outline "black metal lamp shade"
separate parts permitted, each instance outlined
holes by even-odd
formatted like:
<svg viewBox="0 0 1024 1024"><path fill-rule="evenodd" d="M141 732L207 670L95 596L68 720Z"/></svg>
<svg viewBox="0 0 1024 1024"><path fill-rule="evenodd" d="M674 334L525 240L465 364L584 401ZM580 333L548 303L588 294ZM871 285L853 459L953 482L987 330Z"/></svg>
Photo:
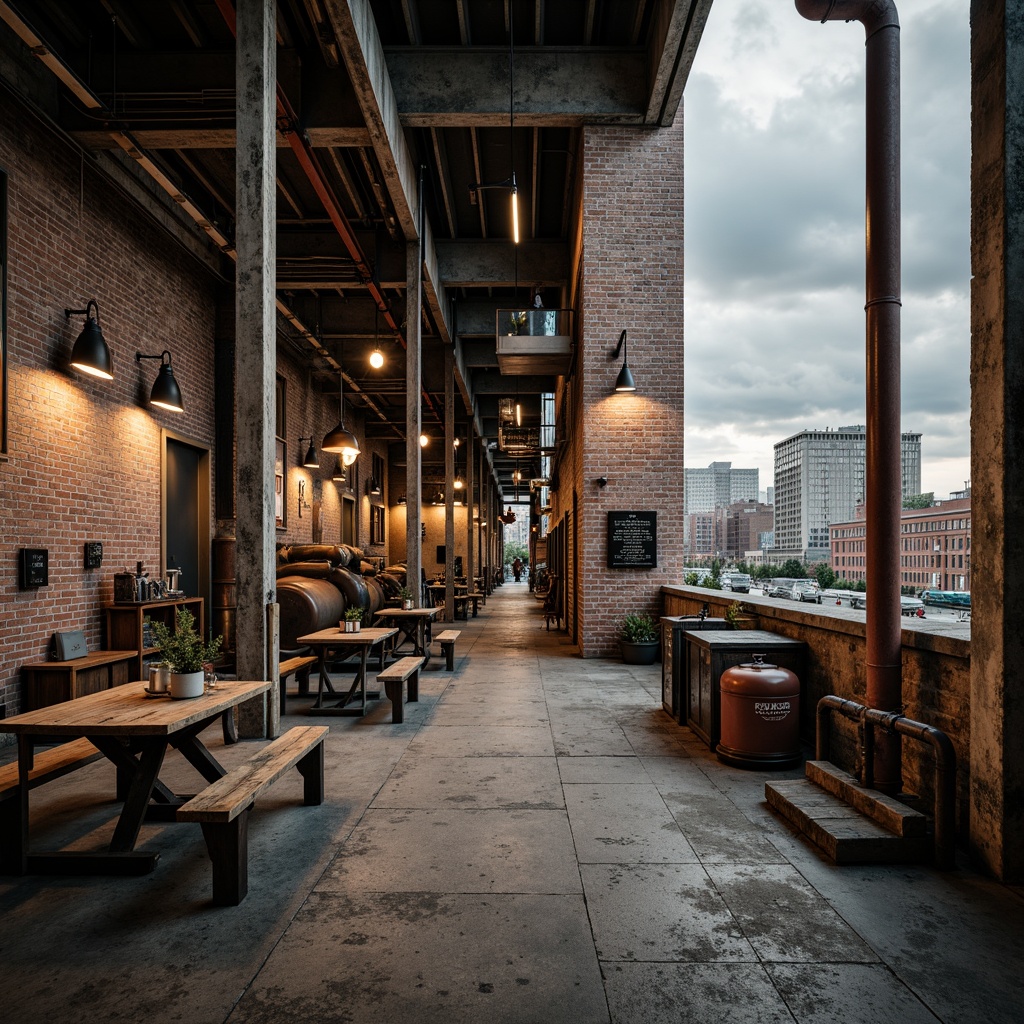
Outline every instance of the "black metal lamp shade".
<svg viewBox="0 0 1024 1024"><path fill-rule="evenodd" d="M623 328L616 348L612 354L611 359L617 359L621 351L623 358L623 363L616 380L614 392L636 392L636 386L633 376L628 366L628 353L627 330Z"/></svg>
<svg viewBox="0 0 1024 1024"><path fill-rule="evenodd" d="M95 300L89 300L86 309L82 310L65 309L65 314L68 318L76 314L85 314L87 319L83 328L73 347L70 359L70 365L80 372L95 377L108 380L113 379L112 361L108 345L103 337L99 322L98 306ZM95 316L90 312L95 309Z"/></svg>
<svg viewBox="0 0 1024 1024"><path fill-rule="evenodd" d="M308 440L309 444L302 461L302 466L305 468L314 469L319 468L319 459L316 450L313 436L300 436L299 440L300 450L303 441Z"/></svg>
<svg viewBox="0 0 1024 1024"><path fill-rule="evenodd" d="M351 465L360 454L360 450L358 440L352 431L350 431L342 421L326 435L321 446L322 451L338 454L345 466Z"/></svg>
<svg viewBox="0 0 1024 1024"><path fill-rule="evenodd" d="M169 411L181 413L184 409L181 392L175 377L169 359L166 363L162 362L151 392L150 404Z"/></svg>

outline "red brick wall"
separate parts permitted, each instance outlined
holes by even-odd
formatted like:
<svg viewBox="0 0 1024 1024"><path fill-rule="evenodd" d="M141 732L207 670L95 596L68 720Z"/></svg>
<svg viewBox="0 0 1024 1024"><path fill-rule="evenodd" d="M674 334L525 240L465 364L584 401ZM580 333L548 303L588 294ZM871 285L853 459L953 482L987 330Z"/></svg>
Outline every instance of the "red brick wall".
<svg viewBox="0 0 1024 1024"><path fill-rule="evenodd" d="M583 656L618 655L617 628L625 613L639 611L660 614L660 585L680 581L683 563L683 134L681 116L672 129L648 130L598 126L583 130L583 166L581 343L575 425L579 445L574 476L580 497L580 643ZM607 569L606 513L615 510L657 511L658 568L646 570ZM633 394L614 394L613 387L622 361L609 358L623 328L628 330L629 363L639 389ZM602 476L609 481L603 489L594 482Z"/></svg>
<svg viewBox="0 0 1024 1024"><path fill-rule="evenodd" d="M4 540L0 564L0 696L8 716L20 709L19 665L44 657L49 636L56 629L84 628L90 648L102 646L102 604L112 599L113 572L140 559L153 570L160 567L160 476L161 428L168 428L202 446L212 446L214 282L184 251L93 169L91 158L79 154L0 93L0 167L8 173L8 396L9 459L0 464L0 515ZM83 308L90 297L98 300L102 330L113 355L115 380L93 382L66 368L70 351L85 318L65 319L64 308ZM134 361L135 350L154 353L169 349L187 409L182 416L150 409L147 401L158 363ZM17 551L25 546L49 549L49 587L20 592L17 581ZM84 541L104 543L104 565L95 571L82 568Z"/></svg>

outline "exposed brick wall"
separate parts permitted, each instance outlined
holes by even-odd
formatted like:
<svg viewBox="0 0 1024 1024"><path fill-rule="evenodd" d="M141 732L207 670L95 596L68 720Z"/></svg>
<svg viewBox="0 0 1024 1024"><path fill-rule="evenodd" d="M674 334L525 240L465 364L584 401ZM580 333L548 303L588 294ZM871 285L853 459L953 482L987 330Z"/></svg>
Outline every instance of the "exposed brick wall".
<svg viewBox="0 0 1024 1024"><path fill-rule="evenodd" d="M579 493L580 645L583 656L617 655L617 625L630 610L659 614L661 584L679 582L683 563L683 134L681 116L672 129L648 130L598 126L585 128L583 135L582 285L580 347L573 408L577 448L570 450L573 482ZM649 570L606 569L606 513L615 510L657 511L658 568ZM609 360L622 329L627 328L629 363L639 388L635 394L612 393L621 362ZM593 482L600 477L608 478L604 489Z"/></svg>
<svg viewBox="0 0 1024 1024"><path fill-rule="evenodd" d="M0 564L0 690L7 715L20 709L20 664L44 657L50 634L56 629L84 628L90 649L102 646L102 605L112 599L113 572L139 560L152 570L160 566L160 481L161 427L203 446L213 447L213 375L212 350L214 283L182 250L97 173L90 162L22 111L6 94L0 94L0 167L8 173L8 397L9 459L0 464L0 513L4 541ZM115 380L94 382L68 369L67 361L85 317L65 318L64 308L83 308L90 297L98 300L101 326L113 356ZM150 409L147 402L158 363L135 363L135 350L155 354L167 348L187 406L182 416ZM19 591L16 554L22 546L49 549L49 587ZM101 540L105 557L100 570L83 569L83 543Z"/></svg>

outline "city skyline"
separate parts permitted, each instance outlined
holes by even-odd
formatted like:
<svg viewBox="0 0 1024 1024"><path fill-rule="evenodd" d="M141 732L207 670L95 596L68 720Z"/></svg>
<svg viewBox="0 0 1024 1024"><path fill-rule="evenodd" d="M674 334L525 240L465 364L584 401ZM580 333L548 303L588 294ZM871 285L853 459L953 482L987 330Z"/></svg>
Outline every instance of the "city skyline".
<svg viewBox="0 0 1024 1024"><path fill-rule="evenodd" d="M773 483L774 443L799 432L866 422L864 387L864 30L860 24L807 22L790 4L758 0L715 0L686 90L686 467L721 461L759 469L762 488ZM969 393L969 8L952 0L921 0L901 7L903 205L902 430L922 433L922 488L942 498L962 489L969 476Z"/></svg>

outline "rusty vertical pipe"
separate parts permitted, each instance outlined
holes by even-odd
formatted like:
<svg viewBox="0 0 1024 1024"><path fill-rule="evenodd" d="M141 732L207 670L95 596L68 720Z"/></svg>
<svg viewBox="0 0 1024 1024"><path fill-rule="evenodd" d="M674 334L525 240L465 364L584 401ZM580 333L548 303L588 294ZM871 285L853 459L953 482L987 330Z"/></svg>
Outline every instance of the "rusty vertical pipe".
<svg viewBox="0 0 1024 1024"><path fill-rule="evenodd" d="M901 254L900 249L900 26L893 0L795 0L798 13L811 20L861 21L866 31L866 372L867 394L866 485L867 541L866 545L867 619L866 699L869 706L885 711L899 710L902 704L899 556L901 493L900 361ZM880 736L875 761L875 786L882 791L898 791L901 786L901 761L899 736Z"/></svg>

